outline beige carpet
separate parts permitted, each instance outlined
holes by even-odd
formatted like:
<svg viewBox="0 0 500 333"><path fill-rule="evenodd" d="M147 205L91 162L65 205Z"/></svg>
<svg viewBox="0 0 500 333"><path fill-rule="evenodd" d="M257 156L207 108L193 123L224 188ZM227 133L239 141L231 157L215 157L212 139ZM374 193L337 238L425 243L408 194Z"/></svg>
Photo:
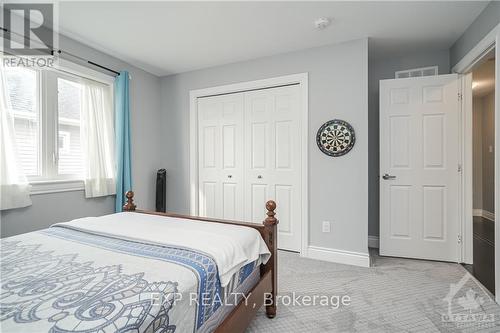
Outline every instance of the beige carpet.
<svg viewBox="0 0 500 333"><path fill-rule="evenodd" d="M373 267L365 268L336 264L301 258L297 254L281 251L279 255L279 293L285 296L282 302L290 302L293 291L297 297L308 295L311 299L317 294L317 302L321 296L349 296L351 301L349 305L336 308L318 303L314 305L279 305L277 318L269 320L262 309L247 331L252 332L500 332L500 307L492 299L492 295L475 280L461 265L450 263L379 257L375 252L373 256ZM452 293L450 293L450 284L457 284ZM446 299L448 295L451 305L450 310Z"/></svg>

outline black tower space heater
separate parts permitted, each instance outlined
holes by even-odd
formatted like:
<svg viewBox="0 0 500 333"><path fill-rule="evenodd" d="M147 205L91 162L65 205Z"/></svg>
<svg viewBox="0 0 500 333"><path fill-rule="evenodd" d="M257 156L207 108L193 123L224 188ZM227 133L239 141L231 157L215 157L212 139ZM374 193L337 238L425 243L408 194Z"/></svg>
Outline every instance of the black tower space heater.
<svg viewBox="0 0 500 333"><path fill-rule="evenodd" d="M164 169L159 169L157 173L156 182L156 211L159 212L166 212L166 170Z"/></svg>

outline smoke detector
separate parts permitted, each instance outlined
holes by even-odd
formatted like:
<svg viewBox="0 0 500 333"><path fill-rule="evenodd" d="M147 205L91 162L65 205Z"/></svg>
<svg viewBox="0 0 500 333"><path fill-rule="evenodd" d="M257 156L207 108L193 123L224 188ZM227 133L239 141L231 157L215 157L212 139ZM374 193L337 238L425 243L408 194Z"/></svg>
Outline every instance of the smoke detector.
<svg viewBox="0 0 500 333"><path fill-rule="evenodd" d="M324 17L320 17L322 18L319 18L314 21L314 25L317 30L322 30L329 26L331 23L331 19Z"/></svg>

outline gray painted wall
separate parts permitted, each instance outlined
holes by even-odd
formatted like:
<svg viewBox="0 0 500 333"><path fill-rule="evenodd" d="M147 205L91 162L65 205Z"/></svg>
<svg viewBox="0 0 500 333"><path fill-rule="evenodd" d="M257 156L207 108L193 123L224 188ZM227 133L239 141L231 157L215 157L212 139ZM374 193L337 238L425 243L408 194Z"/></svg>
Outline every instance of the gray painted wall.
<svg viewBox="0 0 500 333"><path fill-rule="evenodd" d="M495 145L494 112L495 95L493 90L489 95L473 97L473 192L473 209L481 209L494 214L494 168L495 164L494 157ZM492 150L490 153L490 146Z"/></svg>
<svg viewBox="0 0 500 333"><path fill-rule="evenodd" d="M132 143L132 167L133 185L138 206L147 209L154 209L155 201L155 171L162 166L160 154L161 150L160 135L161 131L160 82L159 78L136 67L63 36L60 36L59 44L61 49L80 56L116 70L128 70L132 77L130 84L130 99ZM45 228L54 223L83 216L103 215L114 212L114 196L95 199L85 199L83 191L76 191L32 196L33 205L27 208L4 211L0 211L0 231L1 237L11 236L16 234Z"/></svg>
<svg viewBox="0 0 500 333"><path fill-rule="evenodd" d="M495 143L495 131L494 127L495 121L494 119L495 115L495 94L492 92L483 98L482 130L482 174L483 182L482 209L492 213L495 213L494 196L494 173L495 163L494 159ZM490 153L490 146L492 150Z"/></svg>
<svg viewBox="0 0 500 333"><path fill-rule="evenodd" d="M380 175L379 165L379 81L383 79L390 79L394 77L396 71L414 68L424 67L438 65L440 74L448 74L450 69L449 62L449 54L447 50L430 50L425 52L417 53L395 58L370 59L369 64L369 87L368 93L369 109L368 120L369 124L368 128L369 144L368 150L369 154L369 220L368 233L372 236L379 236L379 173Z"/></svg>
<svg viewBox="0 0 500 333"><path fill-rule="evenodd" d="M473 209L483 209L483 185L482 158L483 154L482 147L483 135L482 131L483 109L483 98L479 97L473 97Z"/></svg>
<svg viewBox="0 0 500 333"><path fill-rule="evenodd" d="M201 70L166 77L162 79L162 103L163 111L162 130L164 134L163 145L164 158L163 163L167 170L167 209L181 213L189 213L189 90L305 72L309 72L309 157L310 245L367 253L368 189L368 120L367 116L368 54L367 40L360 40L346 43L311 49ZM349 121L356 131L357 140L354 148L348 155L338 158L332 158L322 154L316 146L315 137L317 129L326 121L333 118L340 118ZM321 224L325 220L332 221L332 233L321 233Z"/></svg>
<svg viewBox="0 0 500 333"><path fill-rule="evenodd" d="M454 44L450 49L450 62L451 68L457 64L471 49L495 27L500 23L500 1L491 1L488 5L468 28L464 33Z"/></svg>
<svg viewBox="0 0 500 333"><path fill-rule="evenodd" d="M36 230L44 229L54 223L61 222L65 222L77 218L88 216L97 216L112 213L114 212L114 196L110 196L92 199L85 199L83 191L73 191L69 192L65 192L35 195L31 196L32 202L32 206L16 209L6 210L1 212L1 237L7 237Z"/></svg>

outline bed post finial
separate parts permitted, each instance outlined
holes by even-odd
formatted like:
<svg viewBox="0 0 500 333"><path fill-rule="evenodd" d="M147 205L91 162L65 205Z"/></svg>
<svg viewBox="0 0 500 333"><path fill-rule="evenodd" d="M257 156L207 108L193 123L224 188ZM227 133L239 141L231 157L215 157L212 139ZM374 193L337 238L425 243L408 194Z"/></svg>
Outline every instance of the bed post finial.
<svg viewBox="0 0 500 333"><path fill-rule="evenodd" d="M276 203L272 200L266 201L267 217L264 222L264 226L265 224L266 226L278 224L279 222L275 217L276 213L274 211L276 208Z"/></svg>
<svg viewBox="0 0 500 333"><path fill-rule="evenodd" d="M277 290L277 235L278 231L277 226L279 222L275 217L276 202L270 200L266 202L267 218L263 221L264 227L265 225L264 238L265 242L271 252L271 256L261 272L261 277L268 272L271 272L272 289L271 294L271 304L266 306L266 314L268 318L275 318L277 309L276 302Z"/></svg>
<svg viewBox="0 0 500 333"><path fill-rule="evenodd" d="M125 193L125 197L127 198L125 205L123 206L123 210L126 211L135 211L136 207L136 206L133 202L134 192L132 191L128 191Z"/></svg>

